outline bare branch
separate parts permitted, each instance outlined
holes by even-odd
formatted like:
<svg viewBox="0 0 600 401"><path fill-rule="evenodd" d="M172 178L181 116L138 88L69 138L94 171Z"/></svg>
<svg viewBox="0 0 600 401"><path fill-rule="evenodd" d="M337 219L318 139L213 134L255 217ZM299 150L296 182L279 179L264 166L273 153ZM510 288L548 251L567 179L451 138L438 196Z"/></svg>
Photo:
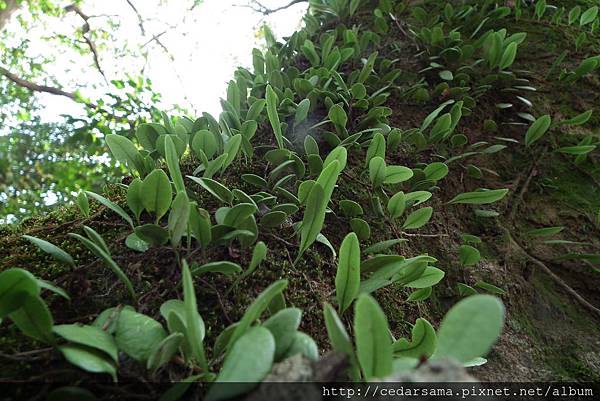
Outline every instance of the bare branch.
<svg viewBox="0 0 600 401"><path fill-rule="evenodd" d="M250 8L254 11L260 13L264 15L269 15L276 12L292 7L293 5L307 1L308 0L291 0L288 4L275 8L269 8L265 6L257 0L250 0L250 4L246 5L241 5Z"/></svg>
<svg viewBox="0 0 600 401"><path fill-rule="evenodd" d="M96 104L82 100L79 96L72 92L68 92L58 88L49 86L41 85L28 81L19 77L15 74L4 68L5 67L0 66L0 75L4 76L17 85L25 88L33 92L39 92L62 96L66 97L72 100L77 102L82 103L88 107L93 108L99 108Z"/></svg>
<svg viewBox="0 0 600 401"><path fill-rule="evenodd" d="M82 18L85 24L82 27L82 35L92 54L95 66L102 76L107 84L108 80L100 64L98 51L94 43L91 39L90 34L90 29L89 20L91 17L87 15L81 10L79 6L75 4L72 4L64 8L68 12L74 12Z"/></svg>
<svg viewBox="0 0 600 401"><path fill-rule="evenodd" d="M136 15L138 19L138 25L143 36L147 35L145 29L144 24L144 20L140 13L136 7L130 0L126 0L128 4L132 9Z"/></svg>
<svg viewBox="0 0 600 401"><path fill-rule="evenodd" d="M141 47L145 47L148 43L155 42L161 48L173 63L174 57L159 38L168 31L165 31L156 35L152 35L152 37ZM146 36L147 32L144 25L145 20L139 11L136 7L131 0L126 0L126 1L136 15L138 20L138 25L142 34L142 36Z"/></svg>
<svg viewBox="0 0 600 401"><path fill-rule="evenodd" d="M83 99L74 92L68 92L58 88L37 84L19 77L0 65L0 76L4 76L17 85L33 92L48 93L53 95L64 96L91 109L93 109L122 123L126 123L133 127L134 123L124 116L118 116L92 102Z"/></svg>
<svg viewBox="0 0 600 401"><path fill-rule="evenodd" d="M141 48L145 48L146 46L152 42L157 40L158 39L168 31L164 31L160 33L156 35L155 35L147 41L141 46Z"/></svg>
<svg viewBox="0 0 600 401"><path fill-rule="evenodd" d="M109 14L104 13L100 14L88 15L89 19L98 18L120 18L120 15L116 14Z"/></svg>
<svg viewBox="0 0 600 401"><path fill-rule="evenodd" d="M149 33L144 24L146 20L141 14L131 0L126 0L126 1L137 17L140 30L143 37L146 37L148 32L151 36L150 39L141 46L146 62L148 61L148 51L146 48L147 45L153 42L159 46L171 62L175 75L184 88L185 86L184 81L174 65L175 61L175 57L160 39L160 38L169 31L166 30L158 34ZM193 104L184 92L183 98L193 107ZM175 29L176 25L168 25L168 29Z"/></svg>

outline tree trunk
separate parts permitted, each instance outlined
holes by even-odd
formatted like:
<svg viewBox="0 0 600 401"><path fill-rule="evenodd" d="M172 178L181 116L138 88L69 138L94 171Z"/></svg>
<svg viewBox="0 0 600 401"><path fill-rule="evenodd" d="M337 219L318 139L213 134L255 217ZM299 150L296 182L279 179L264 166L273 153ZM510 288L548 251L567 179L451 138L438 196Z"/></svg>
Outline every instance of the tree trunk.
<svg viewBox="0 0 600 401"><path fill-rule="evenodd" d="M2 31L4 27L10 20L10 18L14 11L18 10L23 2L19 2L16 0L5 0L6 6L4 9L0 10L0 31Z"/></svg>

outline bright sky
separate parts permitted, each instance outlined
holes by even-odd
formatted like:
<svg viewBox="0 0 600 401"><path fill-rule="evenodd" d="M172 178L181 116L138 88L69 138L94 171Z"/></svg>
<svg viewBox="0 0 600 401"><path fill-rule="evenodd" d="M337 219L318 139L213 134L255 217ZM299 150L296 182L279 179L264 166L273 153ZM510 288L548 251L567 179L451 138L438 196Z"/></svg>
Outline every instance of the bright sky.
<svg viewBox="0 0 600 401"><path fill-rule="evenodd" d="M192 0L130 0L144 18L145 38L141 33L137 16L126 0L84 0L81 8L84 13L93 18L89 20L92 30L109 33L108 37L97 42L106 44L106 48L99 48L100 63L108 79L124 79L127 72L137 77L143 68L145 77L152 79L154 91L162 93L164 109L177 104L199 115L205 111L217 116L221 109L218 98L225 97L227 84L237 66L251 67L251 51L253 47L263 48L264 40L257 35L263 23L267 23L278 39L288 36L301 27L301 21L306 11L307 3L301 3L266 17L242 5L248 4L248 0L205 0L190 11ZM29 42L28 56L52 58L52 62L44 65L46 76L55 79L40 83L60 86L67 91L80 90L83 95L93 100L107 91L100 72L93 67L92 58L84 44L85 54L79 54L70 46L60 42L59 37L73 39L73 32L81 28L83 20L74 13L69 13L61 20L49 16L28 30L23 30L14 15L7 29L14 34L15 46L25 37ZM38 94L42 105L41 116L44 121L62 121L61 114L82 115L82 106L64 97L47 94ZM138 50L153 36L163 33L159 38L173 57L174 61L154 42L144 48L148 50L147 65ZM260 3L269 8L274 8L288 4L290 0L264 0ZM44 195L44 202L49 205L56 201L56 195L50 192Z"/></svg>
<svg viewBox="0 0 600 401"><path fill-rule="evenodd" d="M130 0L145 19L144 25L148 35L143 38L138 23L138 17L125 0L85 0L81 8L88 15L109 15L90 19L91 29L102 29L112 33L112 38L107 42L111 49L100 49L100 63L109 79L124 78L124 72L139 73L144 66L144 58L130 55L112 57L115 51L123 53L126 48L135 51L151 37L167 31L159 38L175 59L173 63L164 51L153 42L148 47L149 53L145 73L153 82L154 89L162 94L165 105L179 104L198 114L204 111L217 115L220 111L219 98L225 96L226 84L233 76L234 69L238 66L251 66L251 50L255 47L262 47L265 41L256 35L263 22L267 22L279 39L290 35L300 27L302 17L306 11L307 3L301 3L267 17L241 5L248 4L248 0L205 0L189 12L191 0ZM73 90L83 82L82 94L92 99L104 90L100 87L96 90L90 88L90 82L102 86L102 77L91 65L91 55L83 56L71 51L64 45L58 50L34 38L48 35L48 29L68 36L82 25L82 20L71 12L58 27L55 21L51 26L23 33L31 40L31 52L45 53L52 52L57 61L47 66L47 73L55 78L67 90ZM79 109L72 101L51 95L41 95L45 108L43 114L44 120L56 120L61 113L75 113ZM287 4L289 0L263 0L262 4L273 8ZM109 26L109 20L120 22L118 28Z"/></svg>

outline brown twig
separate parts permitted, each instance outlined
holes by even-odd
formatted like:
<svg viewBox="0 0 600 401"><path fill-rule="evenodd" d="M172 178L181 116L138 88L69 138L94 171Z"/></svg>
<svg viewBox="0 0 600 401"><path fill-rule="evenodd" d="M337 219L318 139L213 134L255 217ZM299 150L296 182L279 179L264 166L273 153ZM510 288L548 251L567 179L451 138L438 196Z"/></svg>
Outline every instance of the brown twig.
<svg viewBox="0 0 600 401"><path fill-rule="evenodd" d="M449 235L444 233L432 234L409 233L403 231L399 231L393 221L388 217L386 217L386 221L391 230L393 231L396 237L401 238L402 236L409 237L433 238L448 237Z"/></svg>
<svg viewBox="0 0 600 401"><path fill-rule="evenodd" d="M14 361L35 360L44 358L44 356L39 356L39 354L43 354L51 351L54 349L51 347L35 350L18 353L14 354L10 354L0 353L0 358L2 358Z"/></svg>
<svg viewBox="0 0 600 401"><path fill-rule="evenodd" d="M154 42L161 48L172 64L176 61L174 56L160 39L167 31L166 30L158 34L148 33L151 35L150 39L140 48L144 49L149 43ZM147 37L148 31L145 26L145 19L137 8L131 0L126 0L127 3L134 13L135 13L138 20L138 25L140 29L142 36ZM178 80L182 85L182 87L186 87L185 83L182 77L173 64L173 70ZM194 108L193 104L190 100L186 93L184 93L183 96L186 101ZM147 62L148 53L146 49L144 56ZM169 28L170 30L176 27L170 24Z"/></svg>
<svg viewBox="0 0 600 401"><path fill-rule="evenodd" d="M202 369L201 369L197 366L188 364L181 356L177 355L173 357L171 361L178 365L183 367L186 368L191 369L192 373L197 374L198 374L202 373Z"/></svg>
<svg viewBox="0 0 600 401"><path fill-rule="evenodd" d="M105 331L106 331L113 321L119 314L123 306L122 305L118 305L113 311L102 326L102 330Z"/></svg>
<svg viewBox="0 0 600 401"><path fill-rule="evenodd" d="M158 34L154 35L141 46L141 48L144 48L149 44L154 41L158 41L159 38L166 33L168 32L166 30Z"/></svg>
<svg viewBox="0 0 600 401"><path fill-rule="evenodd" d="M138 25L140 29L142 36L147 36L147 31L144 24L145 20L137 8L131 0L126 0L126 1L135 14L138 20ZM142 47L144 47L151 42L155 42L158 46L162 48L162 49L172 62L174 62L174 56L170 53L168 49L162 42L160 38L166 31L156 35L152 35L151 39Z"/></svg>
<svg viewBox="0 0 600 401"><path fill-rule="evenodd" d="M355 182L368 187L371 185L364 181L360 178L352 174L351 174L345 170L342 170L341 174L348 179Z"/></svg>
<svg viewBox="0 0 600 401"><path fill-rule="evenodd" d="M299 4L308 0L293 0L285 5L278 7L272 9L265 6L256 0L251 0L249 4L241 5L237 5L240 7L244 7L249 8L256 12L260 13L266 16L291 7L296 4Z"/></svg>
<svg viewBox="0 0 600 401"><path fill-rule="evenodd" d="M126 1L130 7L134 12L136 15L138 19L138 25L142 34L142 35L146 36L146 31L144 25L144 20L137 8L130 0L126 0Z"/></svg>
<svg viewBox="0 0 600 401"><path fill-rule="evenodd" d="M281 242L289 247L296 247L297 245L290 242L272 233L262 233L265 235L273 238Z"/></svg>
<svg viewBox="0 0 600 401"><path fill-rule="evenodd" d="M91 51L96 68L102 76L106 84L108 84L108 80L100 64L100 60L96 45L91 39L90 34L91 30L89 22L90 17L83 12L80 7L76 4L72 4L64 8L68 12L73 12L80 16L83 19L84 23L81 29L84 40Z"/></svg>
<svg viewBox="0 0 600 401"><path fill-rule="evenodd" d="M0 75L4 76L17 85L27 89L33 92L49 93L50 94L66 97L91 109L94 109L111 117L118 121L130 124L130 125L134 124L126 117L118 116L102 108L96 104L82 98L73 92L68 92L58 88L44 85L40 85L26 80L20 77L1 66L0 67Z"/></svg>
<svg viewBox="0 0 600 401"><path fill-rule="evenodd" d="M288 262L289 260L291 266L293 266L294 265L293 260L293 258L292 258L290 253L288 247L283 248L285 249L288 259Z"/></svg>

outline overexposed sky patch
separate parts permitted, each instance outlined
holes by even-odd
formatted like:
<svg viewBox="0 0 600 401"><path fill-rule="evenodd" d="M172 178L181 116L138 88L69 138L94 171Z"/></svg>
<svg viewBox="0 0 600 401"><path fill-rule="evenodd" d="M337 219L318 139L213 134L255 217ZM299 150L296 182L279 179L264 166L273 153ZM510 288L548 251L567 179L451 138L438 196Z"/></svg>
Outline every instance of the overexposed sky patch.
<svg viewBox="0 0 600 401"><path fill-rule="evenodd" d="M267 23L279 39L288 36L301 27L302 17L306 11L307 3L301 3L266 17L242 5L248 4L247 0L207 0L190 10L191 0L130 0L144 18L145 37L141 33L138 17L126 0L85 0L80 8L89 16L92 29L106 33L105 38L98 38L100 63L108 79L124 79L126 74L137 75L141 72L153 82L154 90L162 94L164 108L178 104L198 114L205 111L215 114L220 112L219 98L225 96L226 86L237 66L251 66L251 49L265 45L258 32L263 23ZM9 28L16 30L16 38L23 34L30 41L29 56L43 55L53 57L53 62L45 65L45 73L68 91L79 89L85 97L94 99L107 91L101 74L93 67L91 55L78 53L59 41L59 35L69 36L82 25L82 20L72 12L61 19L49 18L37 28L19 32L18 24L13 22ZM59 121L61 114L77 114L81 112L80 106L68 99L46 94L39 94L43 107L42 118L47 121ZM142 49L148 53L146 62L138 50L154 35L160 35L160 40L168 50L168 55L156 42L150 41ZM273 8L287 4L289 0L263 0L262 4ZM50 41L40 40L44 37L50 37Z"/></svg>

